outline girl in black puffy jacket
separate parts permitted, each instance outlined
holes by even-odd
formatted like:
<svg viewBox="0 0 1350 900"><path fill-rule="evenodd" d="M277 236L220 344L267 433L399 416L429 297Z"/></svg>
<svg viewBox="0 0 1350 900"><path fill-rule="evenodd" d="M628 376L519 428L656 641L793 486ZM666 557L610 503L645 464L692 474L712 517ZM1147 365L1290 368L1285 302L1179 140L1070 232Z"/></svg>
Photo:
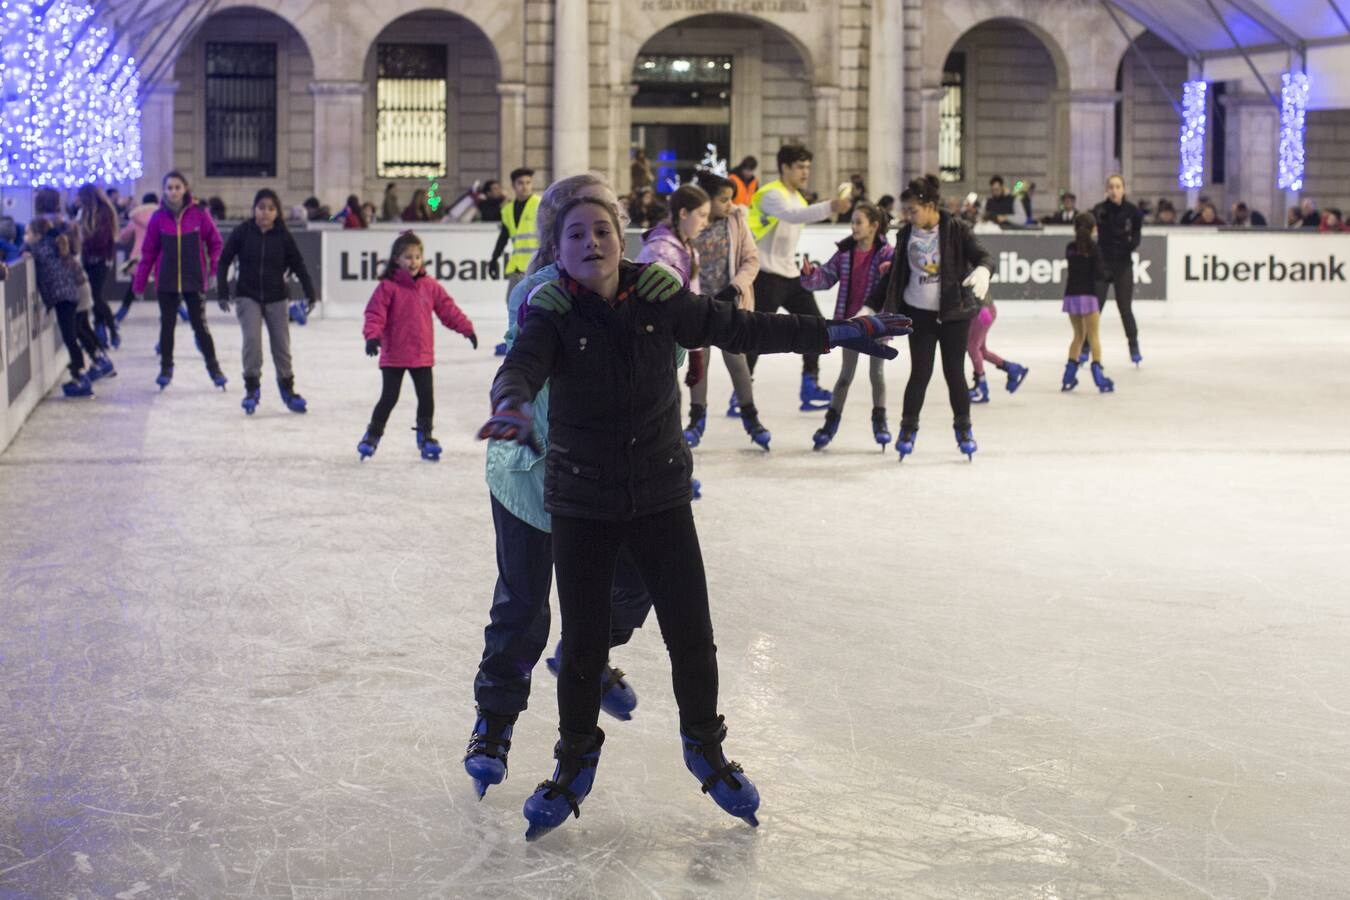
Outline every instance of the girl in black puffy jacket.
<svg viewBox="0 0 1350 900"><path fill-rule="evenodd" d="M219 303L222 309L228 312L231 294L228 276L231 263L238 259L239 269L233 294L236 298L236 312L243 334L242 359L246 393L241 405L247 414L252 415L259 401L262 360L262 325L266 323L280 393L286 407L296 413L306 412L306 400L295 392L290 350L286 274L288 270L299 279L309 311L317 300L313 284L296 243L278 215L282 204L271 189L262 189L256 194L253 206L254 217L237 226L226 241L217 269Z"/></svg>

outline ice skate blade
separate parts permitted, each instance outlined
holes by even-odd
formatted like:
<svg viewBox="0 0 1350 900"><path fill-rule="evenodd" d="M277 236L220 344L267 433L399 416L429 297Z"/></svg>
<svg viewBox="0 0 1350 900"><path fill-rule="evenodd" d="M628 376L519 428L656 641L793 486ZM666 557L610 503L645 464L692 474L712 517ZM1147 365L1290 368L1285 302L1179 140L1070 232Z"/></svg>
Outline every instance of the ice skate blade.
<svg viewBox="0 0 1350 900"><path fill-rule="evenodd" d="M527 830L525 836L525 840L532 843L542 837L554 830L558 826L543 826L536 824L531 824Z"/></svg>
<svg viewBox="0 0 1350 900"><path fill-rule="evenodd" d="M478 799L481 802L485 795L487 788L490 786L488 782L475 778L470 778L473 782L475 791Z"/></svg>
<svg viewBox="0 0 1350 900"><path fill-rule="evenodd" d="M753 828L757 828L759 824L757 817L753 813L748 815L739 817L745 822Z"/></svg>
<svg viewBox="0 0 1350 900"><path fill-rule="evenodd" d="M799 411L822 411L829 408L829 400L818 401L810 400L805 400L800 403Z"/></svg>

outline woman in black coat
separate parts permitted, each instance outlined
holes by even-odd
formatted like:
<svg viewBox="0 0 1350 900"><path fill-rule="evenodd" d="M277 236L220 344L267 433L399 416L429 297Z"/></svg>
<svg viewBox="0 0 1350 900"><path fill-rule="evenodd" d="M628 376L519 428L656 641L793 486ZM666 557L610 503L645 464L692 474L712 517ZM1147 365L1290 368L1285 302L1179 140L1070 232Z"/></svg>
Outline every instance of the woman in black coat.
<svg viewBox="0 0 1350 900"><path fill-rule="evenodd" d="M730 303L691 294L667 268L623 262L618 208L595 197L579 197L561 208L550 236L562 275L529 298L520 332L495 379L491 394L494 413L478 436L531 443L532 400L546 380L550 383L549 446L545 463L545 509L552 515L553 553L562 623L559 687L560 739L555 749L558 767L525 803L529 841L562 824L591 790L604 737L597 725L603 671L609 648L611 588L618 553L626 546L652 596L670 658L686 766L720 807L754 825L758 790L721 749L726 730L718 711L718 674L705 575L690 505L691 456L682 434L674 345L695 349L712 344L734 352L820 352L836 345L893 358L898 353L873 339L907 333L908 321L899 316L874 316L834 323L817 318L747 312Z"/></svg>
<svg viewBox="0 0 1350 900"><path fill-rule="evenodd" d="M927 388L932 375L937 347L941 348L942 366L953 413L955 435L959 450L970 458L977 449L970 419L970 399L964 373L969 321L987 294L993 268L990 256L975 238L968 225L940 208L939 180L933 175L911 181L901 197L905 225L898 231L893 266L872 291L867 307L901 313L912 320L914 330L910 338L911 374L905 390L902 416L896 447L901 461L912 452Z"/></svg>
<svg viewBox="0 0 1350 900"><path fill-rule="evenodd" d="M295 392L289 337L288 294L285 279L288 269L299 279L306 301L306 312L311 311L317 299L313 284L295 240L279 217L281 205L276 194L269 189L261 189L255 196L252 219L244 221L233 230L225 244L217 266L219 304L222 310L229 312L231 293L228 277L231 264L237 259L240 265L233 293L236 298L236 313L243 333L242 358L246 394L240 406L251 416L259 403L262 361L262 326L266 325L280 393L284 403L292 412L305 413L307 408L305 399Z"/></svg>

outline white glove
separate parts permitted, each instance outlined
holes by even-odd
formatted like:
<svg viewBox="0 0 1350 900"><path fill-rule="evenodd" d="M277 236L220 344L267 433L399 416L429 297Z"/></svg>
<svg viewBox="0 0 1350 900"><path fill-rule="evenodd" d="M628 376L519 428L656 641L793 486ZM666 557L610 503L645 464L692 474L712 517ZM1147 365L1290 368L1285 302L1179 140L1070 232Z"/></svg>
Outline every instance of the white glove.
<svg viewBox="0 0 1350 900"><path fill-rule="evenodd" d="M963 286L970 287L977 300L983 301L988 293L991 277L990 271L983 266L977 266L963 282Z"/></svg>

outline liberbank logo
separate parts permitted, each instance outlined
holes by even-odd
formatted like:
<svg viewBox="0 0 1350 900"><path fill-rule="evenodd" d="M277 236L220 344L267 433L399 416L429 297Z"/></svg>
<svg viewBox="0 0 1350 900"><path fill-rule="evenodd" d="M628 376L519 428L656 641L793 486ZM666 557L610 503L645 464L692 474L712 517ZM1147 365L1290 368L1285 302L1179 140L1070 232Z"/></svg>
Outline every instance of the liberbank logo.
<svg viewBox="0 0 1350 900"><path fill-rule="evenodd" d="M499 266L492 265L489 260L466 258L456 259L435 250L423 260L426 273L439 281L483 281L502 280ZM339 252L339 277L341 281L375 281L383 273L388 261L379 253L372 251L351 252L344 250Z"/></svg>
<svg viewBox="0 0 1350 900"><path fill-rule="evenodd" d="M1068 264L1065 258L1025 257L1015 251L999 251L997 268L993 281L1005 284L1034 284L1041 285L1065 283ZM1139 285L1151 285L1153 281L1151 270L1153 260L1142 258L1138 252L1132 254L1134 284Z"/></svg>
<svg viewBox="0 0 1350 900"><path fill-rule="evenodd" d="M1184 280L1188 282L1211 283L1239 282L1292 283L1330 283L1346 281L1345 269L1346 261L1332 253L1323 258L1288 261L1269 254L1257 259L1232 259L1216 253L1192 254L1186 253L1184 263Z"/></svg>

